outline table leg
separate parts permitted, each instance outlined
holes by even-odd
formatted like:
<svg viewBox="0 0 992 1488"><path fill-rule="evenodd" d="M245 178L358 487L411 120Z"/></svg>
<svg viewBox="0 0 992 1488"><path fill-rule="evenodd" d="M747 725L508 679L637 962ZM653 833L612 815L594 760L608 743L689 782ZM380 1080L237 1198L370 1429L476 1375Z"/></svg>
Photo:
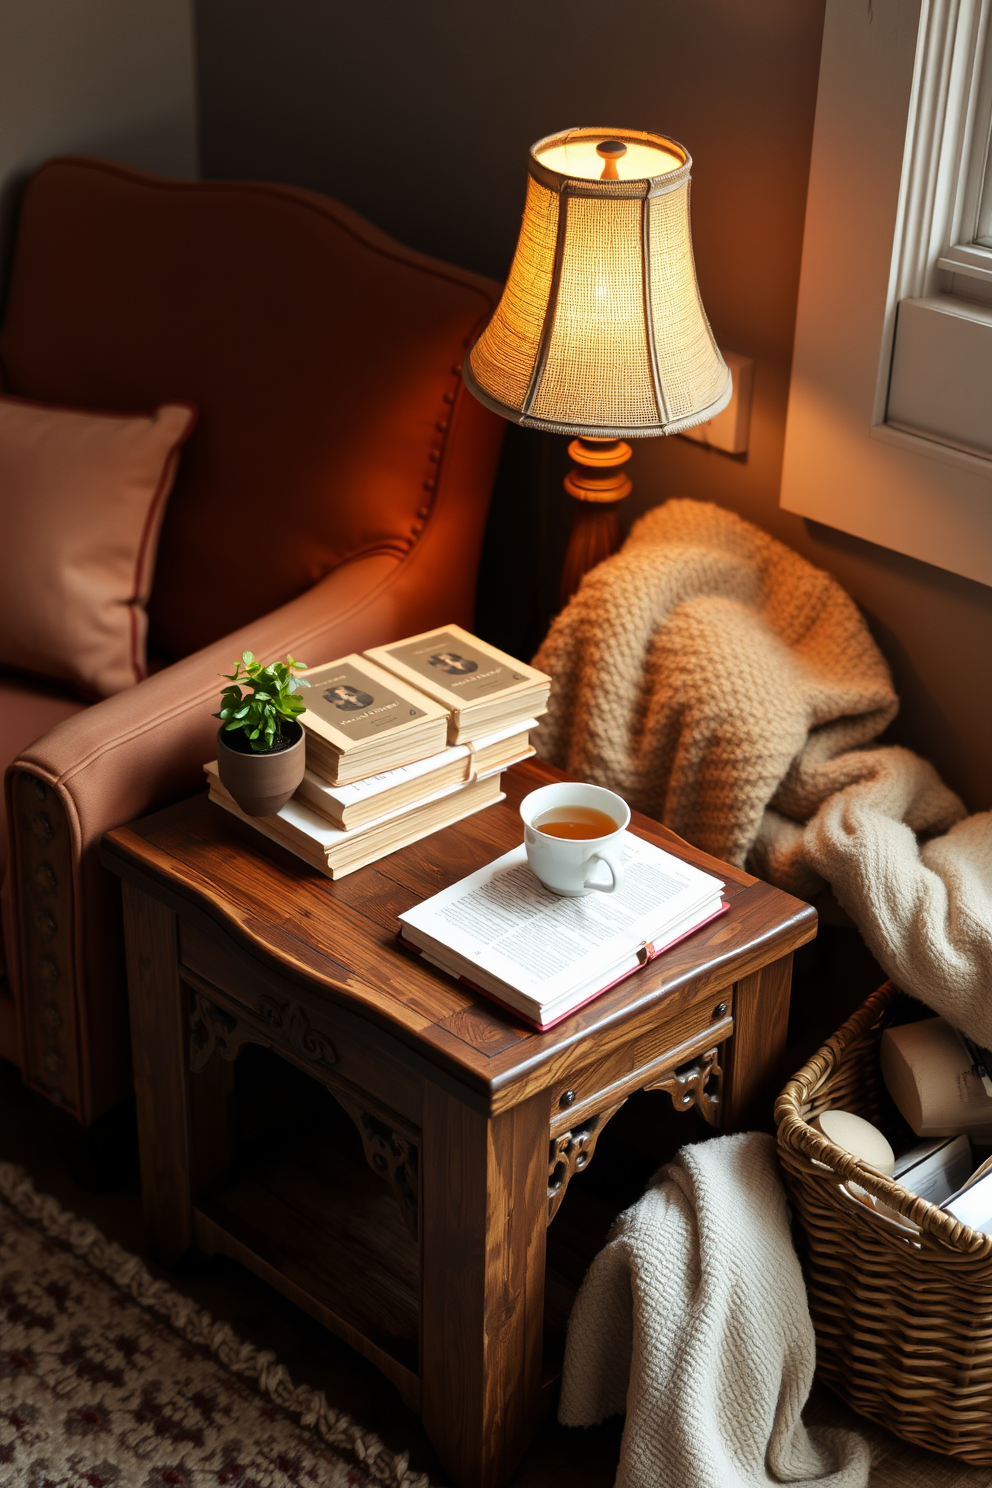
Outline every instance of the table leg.
<svg viewBox="0 0 992 1488"><path fill-rule="evenodd" d="M548 1096L541 1092L507 1112L488 1118L436 1085L425 1084L423 1120L423 1190L421 1349L421 1413L426 1429L452 1481L463 1488L498 1488L507 1480L539 1422L547 1217Z"/></svg>
<svg viewBox="0 0 992 1488"><path fill-rule="evenodd" d="M172 1264L187 1250L192 1240L188 1105L188 1023L185 992L179 977L176 915L125 881L123 887L127 967L145 1233L150 1254L165 1264Z"/></svg>
<svg viewBox="0 0 992 1488"><path fill-rule="evenodd" d="M734 1032L728 1047L723 1096L723 1130L727 1133L752 1128L771 1130L774 1098L789 1072L783 1067L786 1044L793 958L790 954L735 983L733 1008Z"/></svg>

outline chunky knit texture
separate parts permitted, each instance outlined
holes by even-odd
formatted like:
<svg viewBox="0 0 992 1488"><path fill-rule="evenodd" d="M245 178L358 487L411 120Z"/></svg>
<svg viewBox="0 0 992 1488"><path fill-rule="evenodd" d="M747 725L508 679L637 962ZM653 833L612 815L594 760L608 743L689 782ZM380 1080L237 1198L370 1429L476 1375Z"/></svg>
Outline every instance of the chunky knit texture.
<svg viewBox="0 0 992 1488"><path fill-rule="evenodd" d="M592 571L554 624L534 663L554 677L549 709L535 740L540 756L582 778L608 786L691 842L802 897L822 901L827 883L889 976L985 1044L992 1044L992 812L964 820L965 808L928 764L903 747L872 745L898 710L889 670L855 604L833 579L754 526L713 504L674 499L638 521L621 551Z"/></svg>
<svg viewBox="0 0 992 1488"><path fill-rule="evenodd" d="M765 1488L771 1484L864 1488L869 1478L869 1448L856 1434L832 1429L806 1430L800 1414L813 1382L815 1343L801 1271L791 1241L788 1211L774 1160L772 1138L752 1132L685 1148L635 1206L620 1216L604 1250L594 1260L570 1316L560 1409L563 1424L592 1425L617 1412L627 1412L616 1488Z"/></svg>

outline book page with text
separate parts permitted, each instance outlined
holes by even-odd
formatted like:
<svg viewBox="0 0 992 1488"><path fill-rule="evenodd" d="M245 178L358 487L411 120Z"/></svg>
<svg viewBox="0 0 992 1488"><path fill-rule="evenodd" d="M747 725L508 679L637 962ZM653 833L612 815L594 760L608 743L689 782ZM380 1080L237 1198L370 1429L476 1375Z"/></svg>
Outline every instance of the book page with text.
<svg viewBox="0 0 992 1488"><path fill-rule="evenodd" d="M619 852L626 873L622 889L612 893L593 892L580 898L560 897L543 888L528 865L523 845L400 916L405 934L426 949L429 941L446 948L541 1002L549 1002L573 985L615 965L629 950L663 936L666 929L719 896L723 883L628 832L620 839Z"/></svg>

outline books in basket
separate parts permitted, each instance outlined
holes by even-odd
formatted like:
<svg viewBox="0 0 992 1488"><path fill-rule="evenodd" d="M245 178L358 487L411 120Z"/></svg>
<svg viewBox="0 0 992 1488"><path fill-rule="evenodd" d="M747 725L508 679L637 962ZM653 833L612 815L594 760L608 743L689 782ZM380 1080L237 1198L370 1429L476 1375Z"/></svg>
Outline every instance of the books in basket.
<svg viewBox="0 0 992 1488"><path fill-rule="evenodd" d="M526 720L523 725L515 725L466 745L449 746L436 755L347 784L332 785L318 773L308 768L295 795L323 817L345 830L356 830L377 819L418 803L424 798L473 779L498 772L536 753L529 741L529 729L536 726L536 720Z"/></svg>
<svg viewBox="0 0 992 1488"><path fill-rule="evenodd" d="M400 944L521 1016L542 1031L614 985L727 908L722 898L723 882L627 831L619 848L625 871L624 885L611 895L595 892L580 898L562 898L543 888L528 865L523 845L401 915Z"/></svg>
<svg viewBox="0 0 992 1488"><path fill-rule="evenodd" d="M520 720L539 717L545 711L551 684L551 677L488 644L453 623L388 645L370 649L364 656L443 706L449 713L448 743L456 744L470 741Z"/></svg>
<svg viewBox="0 0 992 1488"><path fill-rule="evenodd" d="M365 778L371 774L439 753L447 742L448 714L445 706L360 655L353 654L311 669L302 674L311 687L306 693L307 708L298 718L305 731L307 763L332 783L343 784Z"/></svg>
<svg viewBox="0 0 992 1488"><path fill-rule="evenodd" d="M267 837L285 847L332 879L337 879L503 799L498 774L441 790L409 809L401 808L367 823L362 829L349 831L335 825L295 796L274 815L254 818L244 814L219 780L216 761L205 766L211 800Z"/></svg>

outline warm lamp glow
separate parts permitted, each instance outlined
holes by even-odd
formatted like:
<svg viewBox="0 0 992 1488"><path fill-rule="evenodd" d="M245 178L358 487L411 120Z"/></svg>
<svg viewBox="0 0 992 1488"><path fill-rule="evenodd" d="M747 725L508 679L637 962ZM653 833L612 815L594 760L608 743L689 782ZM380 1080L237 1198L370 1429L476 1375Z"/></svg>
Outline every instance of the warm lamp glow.
<svg viewBox="0 0 992 1488"><path fill-rule="evenodd" d="M483 402L508 419L535 428L578 435L623 437L675 433L713 417L729 402L732 381L707 324L696 282L689 226L690 156L676 141L638 131L578 129L540 140L530 151L528 190L518 245L504 293L492 319L469 354L464 375L468 386Z"/></svg>
<svg viewBox="0 0 992 1488"><path fill-rule="evenodd" d="M601 131L593 138L566 138L564 143L554 142L545 146L538 145L533 148L541 164L550 170L573 179L598 180L602 177L604 159L597 153L597 142L606 135ZM680 168L685 162L684 152L673 150L669 144L625 140L627 154L617 162L617 177L622 180L649 179Z"/></svg>

